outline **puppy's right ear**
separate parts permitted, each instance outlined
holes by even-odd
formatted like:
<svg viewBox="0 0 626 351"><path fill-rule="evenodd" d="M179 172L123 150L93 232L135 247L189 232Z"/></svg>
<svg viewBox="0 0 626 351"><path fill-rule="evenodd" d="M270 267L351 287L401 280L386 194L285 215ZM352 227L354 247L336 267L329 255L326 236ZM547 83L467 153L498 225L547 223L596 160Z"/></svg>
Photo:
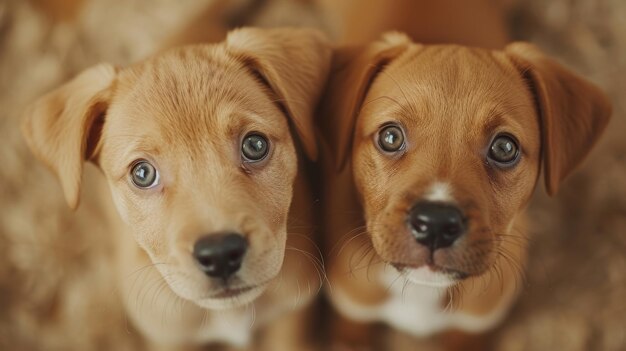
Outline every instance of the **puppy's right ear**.
<svg viewBox="0 0 626 351"><path fill-rule="evenodd" d="M536 47L528 43L518 42L507 45L505 51L524 76L537 104L537 111L541 121L543 158L546 189L549 195L554 195L560 184L583 160L601 136L609 121L612 110L608 97L597 87L559 64L545 55Z"/></svg>
<svg viewBox="0 0 626 351"><path fill-rule="evenodd" d="M77 208L80 192L80 184L82 176L83 163L90 158L99 140L104 116L110 100L110 89L116 77L116 71L114 67L108 64L101 64L86 70L69 82L40 98L26 110L22 126L22 131L28 145L34 154L56 174L60 181L68 204L73 209Z"/></svg>
<svg viewBox="0 0 626 351"><path fill-rule="evenodd" d="M383 70L385 66L398 57L410 46L411 41L406 35L395 32L384 34L382 39L367 46L359 48L347 47L337 49L334 54L330 80L323 105L322 120L322 128L330 147L335 153L335 166L337 170L343 169L346 165L351 148L356 120L368 91L376 76Z"/></svg>
<svg viewBox="0 0 626 351"><path fill-rule="evenodd" d="M326 82L330 64L331 49L329 44L321 32L312 29L276 28L271 29L243 28L229 32L226 42L228 50L259 78L260 82L266 85L273 94L273 98L285 111L300 139L307 155L312 160L316 160L318 151L314 125L315 109Z"/></svg>

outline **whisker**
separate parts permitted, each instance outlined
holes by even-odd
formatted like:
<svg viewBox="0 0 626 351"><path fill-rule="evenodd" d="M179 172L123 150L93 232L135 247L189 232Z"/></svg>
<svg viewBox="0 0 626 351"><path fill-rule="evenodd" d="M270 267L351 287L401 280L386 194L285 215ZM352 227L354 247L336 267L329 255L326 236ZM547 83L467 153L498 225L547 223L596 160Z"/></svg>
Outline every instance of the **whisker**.
<svg viewBox="0 0 626 351"><path fill-rule="evenodd" d="M330 281L327 276L325 268L322 261L318 260L315 256L303 250L297 248L291 247L286 247L286 251L287 250L293 251L301 254L308 260L312 263L315 270L318 276L319 283L319 287L316 293L320 292L322 288L324 283L327 283L331 288Z"/></svg>
<svg viewBox="0 0 626 351"><path fill-rule="evenodd" d="M364 226L360 226L358 227L353 229L347 233L343 235L329 252L329 256L333 256L334 252L339 245L342 244L339 249L339 250L336 254L336 256L342 255L341 254L343 250L350 242L363 235L367 235L366 227ZM359 232L357 234L352 236L348 239L344 240L347 236L351 236L350 235L355 232ZM344 241L343 243L341 242Z"/></svg>

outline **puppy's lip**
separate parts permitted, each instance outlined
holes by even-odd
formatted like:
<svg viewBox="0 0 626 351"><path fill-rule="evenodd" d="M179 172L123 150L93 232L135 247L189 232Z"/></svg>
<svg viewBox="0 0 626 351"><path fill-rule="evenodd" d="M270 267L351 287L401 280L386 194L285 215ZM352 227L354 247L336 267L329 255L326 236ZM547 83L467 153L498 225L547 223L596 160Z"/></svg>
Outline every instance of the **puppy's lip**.
<svg viewBox="0 0 626 351"><path fill-rule="evenodd" d="M469 278L471 274L461 270L448 267L441 266L431 262L426 263L417 265L411 265L399 263L391 263L392 266L401 273L409 269L429 268L431 270L436 273L441 273L449 276L451 279L460 281Z"/></svg>
<svg viewBox="0 0 626 351"><path fill-rule="evenodd" d="M219 292L208 297L210 299L223 299L232 298L250 291L256 288L259 288L259 286L244 286L246 287L234 288L226 287Z"/></svg>
<svg viewBox="0 0 626 351"><path fill-rule="evenodd" d="M253 286L245 286L247 287L225 290L221 291L212 295L193 300L194 303L203 308L214 310L222 310L242 307L251 303L257 299L264 291L264 286L258 285Z"/></svg>
<svg viewBox="0 0 626 351"><path fill-rule="evenodd" d="M218 292L208 296L204 299L222 300L235 298L242 295L264 289L267 286L268 282L264 282L254 285L250 285L238 287L232 287L226 286Z"/></svg>
<svg viewBox="0 0 626 351"><path fill-rule="evenodd" d="M433 271L437 272L441 272L450 276L454 279L459 281L462 280L466 279L471 276L470 275L469 273L459 270L441 266L435 265L431 266L429 266Z"/></svg>

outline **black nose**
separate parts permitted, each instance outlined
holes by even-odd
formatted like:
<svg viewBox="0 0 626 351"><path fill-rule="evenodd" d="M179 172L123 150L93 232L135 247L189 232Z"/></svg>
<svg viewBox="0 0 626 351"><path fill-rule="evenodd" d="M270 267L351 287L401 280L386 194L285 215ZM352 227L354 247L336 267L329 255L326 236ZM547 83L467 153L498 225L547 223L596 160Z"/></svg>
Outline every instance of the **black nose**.
<svg viewBox="0 0 626 351"><path fill-rule="evenodd" d="M242 235L234 233L228 233L224 234L213 234L202 237L195 244L193 250L193 254L201 269L208 277L227 279L239 270L247 249L247 241Z"/></svg>
<svg viewBox="0 0 626 351"><path fill-rule="evenodd" d="M413 235L418 243L428 247L432 250L448 247L454 243L465 231L465 221L462 214L457 207L448 204L432 202L419 202L411 210L409 214L409 225Z"/></svg>

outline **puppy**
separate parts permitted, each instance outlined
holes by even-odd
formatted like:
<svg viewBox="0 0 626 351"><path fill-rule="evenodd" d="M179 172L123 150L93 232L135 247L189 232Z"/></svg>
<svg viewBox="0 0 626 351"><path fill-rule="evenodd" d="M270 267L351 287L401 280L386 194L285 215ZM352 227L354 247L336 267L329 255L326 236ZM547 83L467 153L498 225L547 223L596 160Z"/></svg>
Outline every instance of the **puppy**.
<svg viewBox="0 0 626 351"><path fill-rule="evenodd" d="M585 157L603 132L611 113L610 103L599 89L547 57L530 43L511 43L501 51L452 45L421 45L398 33L388 33L379 40L362 48L347 48L338 51L323 110L323 131L328 150L325 179L326 234L332 251L329 255L330 300L338 312L347 319L363 324L348 325L337 337L348 343L363 344L368 342L367 323L380 322L418 337L441 335L447 349L469 350L477 341L475 336L494 328L505 316L520 290L526 251L527 234L524 211L536 186L542 165L547 192L552 195L563 181Z"/></svg>
<svg viewBox="0 0 626 351"><path fill-rule="evenodd" d="M330 50L323 36L315 30L293 29L242 29L231 32L223 43L176 48L124 69L104 63L88 69L71 81L39 99L26 113L22 130L31 149L59 178L67 201L72 208L78 207L83 164L88 160L98 165L105 177L101 182L113 198L114 208L109 208L107 221L119 224L111 236L115 249L115 262L110 262L117 278L109 283L120 291L120 297L133 323L153 345L168 349L218 342L236 346L247 346L256 327L287 313L281 331L285 334L276 349L292 350L303 340L299 314L286 312L303 307L321 286L307 236L312 226L311 197L298 150L302 148L309 160L317 158L312 113L326 78L330 61Z"/></svg>

